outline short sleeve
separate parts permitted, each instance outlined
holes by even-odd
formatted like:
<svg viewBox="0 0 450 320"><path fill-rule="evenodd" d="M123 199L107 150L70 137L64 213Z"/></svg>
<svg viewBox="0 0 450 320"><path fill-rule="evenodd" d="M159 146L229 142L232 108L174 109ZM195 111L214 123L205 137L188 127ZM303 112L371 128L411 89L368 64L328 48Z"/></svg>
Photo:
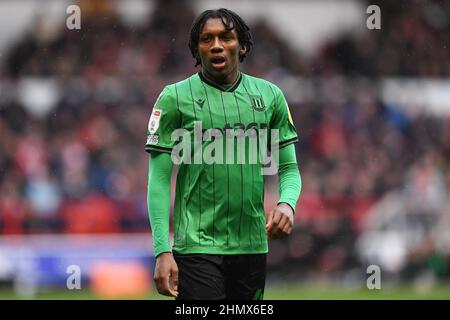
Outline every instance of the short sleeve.
<svg viewBox="0 0 450 320"><path fill-rule="evenodd" d="M275 129L279 129L279 140L278 138L279 148L281 148L290 144L298 141L298 137L297 130L293 122L292 116L291 116L287 102L283 93L278 87L274 86L275 104L274 111L271 118L270 122L270 126L271 130Z"/></svg>
<svg viewBox="0 0 450 320"><path fill-rule="evenodd" d="M166 86L160 94L154 105L148 124L147 135L147 141L145 147L146 152L157 151L170 153L176 142L171 140L171 136L174 130L180 127L181 119L177 104L177 98L169 86Z"/></svg>

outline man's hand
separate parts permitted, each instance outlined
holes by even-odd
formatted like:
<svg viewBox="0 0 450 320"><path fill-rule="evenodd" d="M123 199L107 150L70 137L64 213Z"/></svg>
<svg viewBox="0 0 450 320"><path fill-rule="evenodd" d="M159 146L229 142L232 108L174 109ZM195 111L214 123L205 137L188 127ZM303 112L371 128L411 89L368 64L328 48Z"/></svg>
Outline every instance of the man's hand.
<svg viewBox="0 0 450 320"><path fill-rule="evenodd" d="M156 260L156 264L154 274L154 279L157 289L159 293L167 296L178 297L178 268L176 263L171 253L165 252L157 256ZM169 283L169 277L171 280L171 286Z"/></svg>
<svg viewBox="0 0 450 320"><path fill-rule="evenodd" d="M293 217L294 215L292 208L286 203L280 203L277 207L271 210L266 216L266 222L267 220L266 229L267 235L269 240L283 238L287 236L291 233L293 227L294 219Z"/></svg>

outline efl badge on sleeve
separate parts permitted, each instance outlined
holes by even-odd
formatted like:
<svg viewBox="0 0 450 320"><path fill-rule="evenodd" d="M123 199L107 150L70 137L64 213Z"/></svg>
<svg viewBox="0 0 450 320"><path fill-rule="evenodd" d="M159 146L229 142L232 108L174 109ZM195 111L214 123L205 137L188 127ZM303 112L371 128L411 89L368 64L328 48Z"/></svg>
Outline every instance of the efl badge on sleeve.
<svg viewBox="0 0 450 320"><path fill-rule="evenodd" d="M152 134L156 132L159 126L160 119L162 112L162 110L154 108L149 121L148 128L149 134Z"/></svg>

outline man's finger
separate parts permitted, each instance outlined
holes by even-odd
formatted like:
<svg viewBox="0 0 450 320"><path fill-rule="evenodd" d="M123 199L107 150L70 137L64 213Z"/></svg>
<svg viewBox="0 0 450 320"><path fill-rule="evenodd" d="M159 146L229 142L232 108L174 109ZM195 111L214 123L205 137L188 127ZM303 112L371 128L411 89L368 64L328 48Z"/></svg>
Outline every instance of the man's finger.
<svg viewBox="0 0 450 320"><path fill-rule="evenodd" d="M276 229L275 229L271 232L271 236L274 240L275 239L283 238L289 235L291 230L292 230L292 223L291 225L290 220L288 217L284 216L281 220Z"/></svg>
<svg viewBox="0 0 450 320"><path fill-rule="evenodd" d="M278 224L278 228L282 231L284 230L285 226L289 224L289 217L288 217L284 214L282 214L282 216Z"/></svg>
<svg viewBox="0 0 450 320"><path fill-rule="evenodd" d="M277 233L278 229L276 224L273 224L271 228L268 232L270 236L272 239L276 239L277 237Z"/></svg>
<svg viewBox="0 0 450 320"><path fill-rule="evenodd" d="M293 226L291 225L288 230L288 234L292 234L291 233L293 229Z"/></svg>
<svg viewBox="0 0 450 320"><path fill-rule="evenodd" d="M175 293L170 289L169 284L169 278L167 277L156 278L156 283L157 289L159 293L168 296L176 296L176 293Z"/></svg>
<svg viewBox="0 0 450 320"><path fill-rule="evenodd" d="M163 278L157 277L159 278L155 278L155 283L157 290L160 294L166 294L167 292L167 288L165 288L164 283L164 278Z"/></svg>
<svg viewBox="0 0 450 320"><path fill-rule="evenodd" d="M268 231L273 233L278 227L278 224L281 218L281 212L280 212L277 210L275 210L274 213L274 215L272 219L272 223L268 230Z"/></svg>
<svg viewBox="0 0 450 320"><path fill-rule="evenodd" d="M178 295L178 291L172 290L168 285L164 290L160 292L161 294L171 297L177 297Z"/></svg>
<svg viewBox="0 0 450 320"><path fill-rule="evenodd" d="M275 239L280 239L285 237L286 236L282 231L281 229L277 229L272 235L272 238Z"/></svg>
<svg viewBox="0 0 450 320"><path fill-rule="evenodd" d="M289 235L292 229L292 226L290 222L288 220L288 224L287 222L286 224L283 228L282 230L284 234Z"/></svg>
<svg viewBox="0 0 450 320"><path fill-rule="evenodd" d="M282 228L281 230L279 223L282 221L278 221L278 223L275 223L275 220L272 225L272 227L269 231L270 234L273 239L277 239L281 237L282 235Z"/></svg>
<svg viewBox="0 0 450 320"><path fill-rule="evenodd" d="M175 287L175 282L176 280L176 285L178 285L178 272L174 278L174 273L172 273L172 276L165 281L164 282L164 288L165 292L164 294L168 296L176 297L178 296L178 292L176 288ZM172 286L171 288L170 282L172 282Z"/></svg>
<svg viewBox="0 0 450 320"><path fill-rule="evenodd" d="M178 291L173 290L169 288L168 290L168 294L166 295L174 297L176 298L178 295Z"/></svg>
<svg viewBox="0 0 450 320"><path fill-rule="evenodd" d="M274 211L275 210L271 210L266 216L267 223L266 224L266 230L267 230L271 227L273 219Z"/></svg>
<svg viewBox="0 0 450 320"><path fill-rule="evenodd" d="M285 224L287 225L282 229L279 229L278 237L280 238L284 238L288 236L290 234L290 230L292 230L289 224Z"/></svg>
<svg viewBox="0 0 450 320"><path fill-rule="evenodd" d="M178 291L178 270L174 270L173 272L172 270L172 287L174 291Z"/></svg>

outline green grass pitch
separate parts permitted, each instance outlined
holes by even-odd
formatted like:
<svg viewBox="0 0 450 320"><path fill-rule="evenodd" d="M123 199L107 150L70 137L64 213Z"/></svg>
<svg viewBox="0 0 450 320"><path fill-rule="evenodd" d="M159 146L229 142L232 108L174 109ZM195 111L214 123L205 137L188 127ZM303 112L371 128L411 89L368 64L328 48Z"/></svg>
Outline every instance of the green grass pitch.
<svg viewBox="0 0 450 320"><path fill-rule="evenodd" d="M268 285L265 291L264 300L377 300L381 299L386 300L423 300L427 299L446 300L450 300L450 286L441 286L419 290L407 285L387 288L382 288L379 290L370 290L366 288L352 289L341 288L334 286L292 285L293 286ZM109 299L98 295L86 288L79 290L62 290L40 291L33 297L28 298L18 296L10 290L0 290L0 299L47 299L52 300L61 299L65 300L80 299L86 300ZM155 290L142 296L134 297L117 297L117 299L131 299L170 300L170 298L159 295Z"/></svg>

